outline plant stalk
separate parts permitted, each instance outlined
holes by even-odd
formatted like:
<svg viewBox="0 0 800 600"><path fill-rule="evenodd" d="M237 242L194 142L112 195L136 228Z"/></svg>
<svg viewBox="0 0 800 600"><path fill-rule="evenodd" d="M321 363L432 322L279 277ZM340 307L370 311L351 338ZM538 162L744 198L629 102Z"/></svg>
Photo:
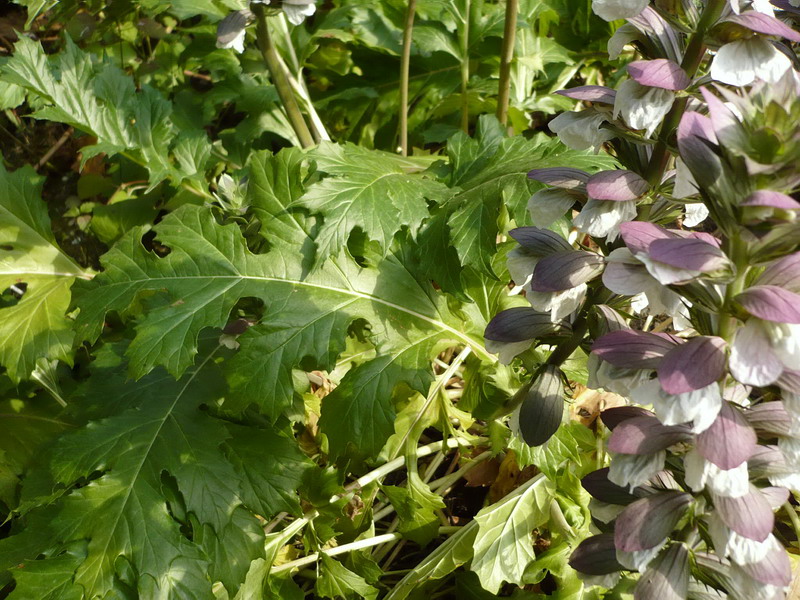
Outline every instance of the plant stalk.
<svg viewBox="0 0 800 600"><path fill-rule="evenodd" d="M736 272L735 278L726 288L724 303L720 316L720 320L718 332L720 337L731 343L736 327L736 319L732 310L733 300L737 295L743 291L747 273L749 269L747 251L747 244L737 236L729 238L729 255L734 264Z"/></svg>
<svg viewBox="0 0 800 600"><path fill-rule="evenodd" d="M500 73L496 115L501 124L507 125L510 91L510 82L511 64L514 52L518 7L518 0L507 0L506 5L504 34L501 55Z"/></svg>
<svg viewBox="0 0 800 600"><path fill-rule="evenodd" d="M309 148L314 146L314 140L297 102L279 56L270 35L265 10L263 4L252 4L251 9L257 19L257 39L263 58L291 124L303 148Z"/></svg>
<svg viewBox="0 0 800 600"><path fill-rule="evenodd" d="M402 156L407 156L408 152L408 113L409 91L409 75L411 47L416 6L416 0L408 0L406 19L403 34L403 46L401 60L400 85L399 140L400 152Z"/></svg>
<svg viewBox="0 0 800 600"><path fill-rule="evenodd" d="M679 124L685 110L688 98L684 97L676 100L672 108L665 118L659 134L659 139L653 151L645 173L645 178L652 187L660 183L667 166L669 159L668 141ZM716 23L727 3L726 0L709 0L704 9L696 29L690 37L681 65L689 78L693 79L705 55L706 49L704 40L706 32Z"/></svg>
<svg viewBox="0 0 800 600"><path fill-rule="evenodd" d="M469 30L471 10L471 3L467 0L464 18L464 25L460 37L461 67L461 128L465 133L469 133L469 99L468 94L469 74Z"/></svg>
<svg viewBox="0 0 800 600"><path fill-rule="evenodd" d="M316 562L320 559L320 555L323 554L330 557L354 551L372 547L391 541L399 540L402 536L398 533L388 533L360 540L329 549L325 549L321 551L287 563L274 567L270 573L277 573L303 567ZM458 526L443 526L439 528L439 533L445 535L455 533L462 528Z"/></svg>

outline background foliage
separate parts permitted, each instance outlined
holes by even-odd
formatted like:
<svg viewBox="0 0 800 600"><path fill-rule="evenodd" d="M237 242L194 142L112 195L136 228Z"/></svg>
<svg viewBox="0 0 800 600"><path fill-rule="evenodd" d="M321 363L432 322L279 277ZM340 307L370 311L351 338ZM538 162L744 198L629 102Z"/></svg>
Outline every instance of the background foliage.
<svg viewBox="0 0 800 600"><path fill-rule="evenodd" d="M613 157L568 149L545 133L546 120L576 103L552 92L571 85L607 82L615 77L604 57L611 26L593 15L587 0L520 1L508 127L495 120L505 3L478 0L418 1L410 72L409 157L397 155L400 57L406 3L399 0L321 1L314 17L294 27L279 13L268 17L275 46L296 83L302 111L323 125L321 144L303 151L249 28L244 54L216 47L217 24L232 10L245 8L240 0L71 2L33 0L3 5L0 23L0 133L4 161L0 169L0 495L0 596L13 599L120 598L493 598L594 598L565 561L589 529L588 497L578 480L597 466L596 395L579 395L588 374L581 349L564 364L582 419L562 428L546 447L530 448L513 435L503 419L524 370L503 365L484 349L483 330L495 313L526 302L509 294L507 231L530 223L525 204L542 185L527 178L529 169L568 165L591 172L615 166ZM541 348L522 359L529 368L545 358ZM566 235L570 225L563 218L552 227Z"/></svg>

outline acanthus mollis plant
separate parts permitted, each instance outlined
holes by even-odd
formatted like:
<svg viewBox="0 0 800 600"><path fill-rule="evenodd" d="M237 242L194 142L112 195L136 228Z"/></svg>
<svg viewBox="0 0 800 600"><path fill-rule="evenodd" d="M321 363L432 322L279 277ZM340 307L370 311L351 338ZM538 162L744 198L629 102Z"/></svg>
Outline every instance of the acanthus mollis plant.
<svg viewBox="0 0 800 600"><path fill-rule="evenodd" d="M589 386L621 394L630 404L601 412L609 465L584 477L597 532L574 548L570 563L590 584L612 588L623 574L638 600L698 598L785 599L793 576L789 549L796 553L800 526L794 494L800 492L800 204L800 82L794 45L800 37L791 24L800 14L790 2L719 0L650 5L647 1L593 0L594 12L608 20L627 18L608 44L613 59L631 44L639 55L626 65L627 75L615 88L584 86L559 92L589 106L558 116L549 126L565 144L577 149L602 148L617 157L622 169L591 174L569 167L532 170L529 177L545 185L529 201L532 224L509 232L519 244L508 256L509 272L532 308L500 312L486 330L487 347L507 363L517 355L545 357L520 393L512 420L528 444L542 444L559 428L564 411L560 366L580 348L589 353ZM573 229L568 240L546 228L566 215Z"/></svg>

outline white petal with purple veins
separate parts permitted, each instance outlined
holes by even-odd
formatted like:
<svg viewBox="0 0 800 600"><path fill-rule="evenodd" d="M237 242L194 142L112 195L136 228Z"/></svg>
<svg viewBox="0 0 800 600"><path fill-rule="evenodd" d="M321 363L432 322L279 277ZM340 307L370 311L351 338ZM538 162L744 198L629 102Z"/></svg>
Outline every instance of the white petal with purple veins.
<svg viewBox="0 0 800 600"><path fill-rule="evenodd" d="M592 0L592 11L606 21L613 21L638 16L649 4L648 0Z"/></svg>
<svg viewBox="0 0 800 600"><path fill-rule="evenodd" d="M738 564L743 564L757 562L766 557L772 544L771 535L764 541L760 542L744 537L730 530L715 511L710 514L708 518L709 531L716 553L722 557L729 557Z"/></svg>
<svg viewBox="0 0 800 600"><path fill-rule="evenodd" d="M591 108L580 112L564 112L548 123L549 129L556 134L563 143L572 149L581 150L592 148L597 151L602 144L612 138L614 134L609 130L599 128L607 119L601 114Z"/></svg>
<svg viewBox="0 0 800 600"><path fill-rule="evenodd" d="M649 549L640 551L628 552L617 550L617 561L622 565L629 569L641 572L645 570L647 566L659 553L667 540L666 537L661 544Z"/></svg>
<svg viewBox="0 0 800 600"><path fill-rule="evenodd" d="M693 491L699 492L706 488L719 496L732 497L741 497L750 492L749 476L746 461L734 469L723 470L704 458L697 450L693 449L684 456L684 462L686 482Z"/></svg>
<svg viewBox="0 0 800 600"><path fill-rule="evenodd" d="M710 74L713 79L730 85L741 86L748 85L759 78L771 83L776 83L792 66L791 60L776 48L766 39L755 36L747 39L734 41L724 45L720 48L711 65Z"/></svg>
<svg viewBox="0 0 800 600"><path fill-rule="evenodd" d="M765 386L774 383L778 378L783 370L783 364L772 348L768 332L764 326L764 322L752 316L743 327L737 330L731 350L729 366L732 375L741 383L758 386Z"/></svg>
<svg viewBox="0 0 800 600"><path fill-rule="evenodd" d="M574 226L581 232L594 237L605 237L612 242L619 234L619 226L623 223L634 220L637 215L636 205L634 201L617 202L613 201L603 201L590 199L582 209L580 213L573 221Z"/></svg>
<svg viewBox="0 0 800 600"><path fill-rule="evenodd" d="M544 312L551 312L551 321L556 322L566 317L579 308L585 298L587 290L587 285L583 283L575 287L570 289L557 292L537 292L531 291L529 286L526 286L526 297L534 309Z"/></svg>
<svg viewBox="0 0 800 600"><path fill-rule="evenodd" d="M609 481L623 487L635 488L648 482L653 476L665 467L666 451L662 450L651 454L630 455L626 454L615 454L611 462L608 477Z"/></svg>
<svg viewBox="0 0 800 600"><path fill-rule="evenodd" d="M548 188L535 192L529 200L527 207L534 225L541 228L548 227L557 220L565 215L568 210L575 204L577 198L576 195L560 188Z"/></svg>
<svg viewBox="0 0 800 600"><path fill-rule="evenodd" d="M622 82L617 91L613 113L614 118L621 114L626 123L633 129L646 129L646 135L650 136L659 125L673 104L675 96L674 92L660 88L644 86L631 79Z"/></svg>
<svg viewBox="0 0 800 600"><path fill-rule="evenodd" d="M718 382L715 382L704 388L686 393L671 395L661 390L654 397L652 403L656 414L665 425L675 425L693 421L693 428L694 433L699 433L709 428L715 420L720 410L722 403L722 398Z"/></svg>

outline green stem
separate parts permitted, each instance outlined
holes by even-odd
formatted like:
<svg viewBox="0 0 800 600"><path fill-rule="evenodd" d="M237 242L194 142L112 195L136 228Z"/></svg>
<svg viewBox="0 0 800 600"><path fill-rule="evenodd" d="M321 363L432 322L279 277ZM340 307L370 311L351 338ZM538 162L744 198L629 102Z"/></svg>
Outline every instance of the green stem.
<svg viewBox="0 0 800 600"><path fill-rule="evenodd" d="M731 343L737 320L734 316L733 299L743 291L746 277L749 267L748 263L747 244L737 235L729 238L728 255L732 261L736 272L734 280L727 285L723 307L720 313L719 336Z"/></svg>
<svg viewBox="0 0 800 600"><path fill-rule="evenodd" d="M252 4L251 9L257 18L257 40L265 63L270 73L271 77L290 122L303 148L309 148L314 146L314 140L306 123L293 92L287 76L270 35L265 10L263 4Z"/></svg>
<svg viewBox="0 0 800 600"><path fill-rule="evenodd" d="M468 94L469 74L469 29L471 10L471 3L467 0L463 26L460 37L461 67L461 128L465 133L469 133L469 99Z"/></svg>
<svg viewBox="0 0 800 600"><path fill-rule="evenodd" d="M560 343L547 359L546 364L551 365L559 366L568 359L581 344L588 330L588 310L594 303L588 298L584 305L584 309L580 311L579 315L572 326L572 336Z"/></svg>
<svg viewBox="0 0 800 600"><path fill-rule="evenodd" d="M505 23L503 42L501 54L500 76L496 115L501 124L505 125L507 122L510 91L510 80L511 64L514 52L516 28L518 8L518 0L507 0L506 4Z"/></svg>
<svg viewBox="0 0 800 600"><path fill-rule="evenodd" d="M411 47L416 5L416 0L408 0L408 4L405 25L403 35L403 46L401 60L400 85L399 139L400 151L402 156L407 156L408 152L408 139L407 141L408 127L409 75Z"/></svg>
<svg viewBox="0 0 800 600"><path fill-rule="evenodd" d="M783 503L783 507L789 517L796 536L797 540L800 541L800 519L795 508L790 502Z"/></svg>
<svg viewBox="0 0 800 600"><path fill-rule="evenodd" d="M694 33L690 36L681 66L691 80L693 79L705 55L706 50L705 41L705 34L718 20L726 4L726 0L709 0L705 7ZM679 124L685 110L688 99L684 97L677 100L665 118L659 134L659 139L653 151L645 173L645 178L652 187L659 184L666 169L669 159L668 141Z"/></svg>

